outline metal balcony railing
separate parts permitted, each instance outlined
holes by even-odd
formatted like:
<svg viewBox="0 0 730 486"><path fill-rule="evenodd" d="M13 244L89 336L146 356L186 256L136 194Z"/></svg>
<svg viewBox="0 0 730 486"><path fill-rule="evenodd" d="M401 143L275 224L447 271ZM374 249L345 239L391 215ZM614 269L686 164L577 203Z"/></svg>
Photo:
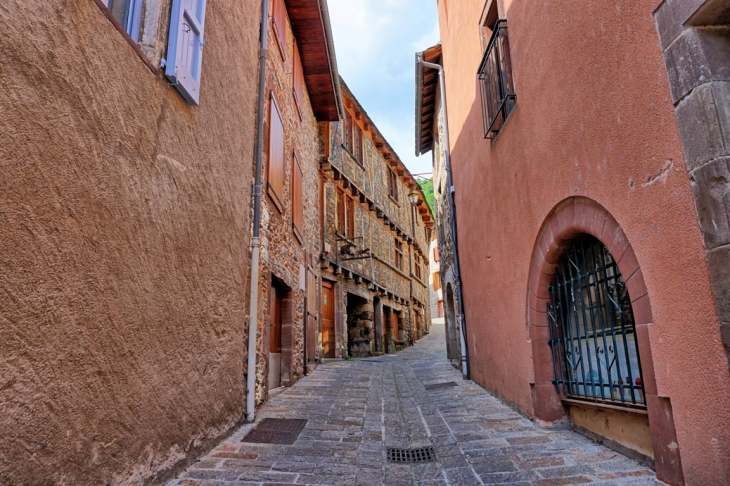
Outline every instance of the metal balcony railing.
<svg viewBox="0 0 730 486"><path fill-rule="evenodd" d="M509 114L514 107L516 97L513 80L507 25L507 20L499 20L495 26L493 33L478 72L481 97L481 102L484 125L485 138L493 139L501 129Z"/></svg>

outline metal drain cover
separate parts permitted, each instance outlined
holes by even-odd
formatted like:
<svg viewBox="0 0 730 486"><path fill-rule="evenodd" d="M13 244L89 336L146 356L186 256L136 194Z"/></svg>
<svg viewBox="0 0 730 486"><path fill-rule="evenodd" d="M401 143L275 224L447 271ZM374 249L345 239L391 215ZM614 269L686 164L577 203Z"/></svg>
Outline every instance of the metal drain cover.
<svg viewBox="0 0 730 486"><path fill-rule="evenodd" d="M308 421L305 419L282 419L266 418L261 422L243 438L242 442L251 443L261 443L283 445L293 445Z"/></svg>
<svg viewBox="0 0 730 486"><path fill-rule="evenodd" d="M444 389L454 387L458 387L458 384L454 382L446 382L444 383L439 383L427 385L425 385L425 389L430 391Z"/></svg>
<svg viewBox="0 0 730 486"><path fill-rule="evenodd" d="M419 463L435 461L436 459L433 447L427 447L425 448L408 449L396 448L387 448L387 457L389 462L402 463Z"/></svg>

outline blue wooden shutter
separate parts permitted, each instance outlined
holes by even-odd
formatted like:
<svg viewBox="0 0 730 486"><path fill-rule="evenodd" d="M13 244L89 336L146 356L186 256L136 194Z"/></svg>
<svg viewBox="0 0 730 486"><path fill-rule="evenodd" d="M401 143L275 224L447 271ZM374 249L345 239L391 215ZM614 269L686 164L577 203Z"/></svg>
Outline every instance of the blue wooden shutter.
<svg viewBox="0 0 730 486"><path fill-rule="evenodd" d="M203 47L205 43L204 31L206 0L173 0L168 45L167 62L165 74L172 83L188 102L195 105L199 105L199 97Z"/></svg>

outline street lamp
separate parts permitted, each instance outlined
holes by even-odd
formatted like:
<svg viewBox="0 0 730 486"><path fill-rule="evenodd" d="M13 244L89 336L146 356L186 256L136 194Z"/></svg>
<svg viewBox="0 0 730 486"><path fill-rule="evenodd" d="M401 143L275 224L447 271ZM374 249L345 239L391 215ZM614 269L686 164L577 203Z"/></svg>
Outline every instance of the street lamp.
<svg viewBox="0 0 730 486"><path fill-rule="evenodd" d="M412 206L413 205L414 206L418 204L419 198L420 197L418 192L414 189L409 193L408 198Z"/></svg>

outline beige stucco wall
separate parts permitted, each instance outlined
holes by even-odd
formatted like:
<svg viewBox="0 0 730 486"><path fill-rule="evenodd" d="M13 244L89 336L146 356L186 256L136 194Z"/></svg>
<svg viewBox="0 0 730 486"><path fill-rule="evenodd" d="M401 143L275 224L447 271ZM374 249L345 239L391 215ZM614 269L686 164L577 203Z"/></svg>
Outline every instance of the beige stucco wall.
<svg viewBox="0 0 730 486"><path fill-rule="evenodd" d="M2 67L0 71L0 134L0 226L0 443L0 484L138 484L149 481L230 429L242 416L244 404L244 362L251 189L254 145L259 2L208 2L200 107L190 107L162 76L153 74L92 0L59 1L5 0L0 8Z"/></svg>

